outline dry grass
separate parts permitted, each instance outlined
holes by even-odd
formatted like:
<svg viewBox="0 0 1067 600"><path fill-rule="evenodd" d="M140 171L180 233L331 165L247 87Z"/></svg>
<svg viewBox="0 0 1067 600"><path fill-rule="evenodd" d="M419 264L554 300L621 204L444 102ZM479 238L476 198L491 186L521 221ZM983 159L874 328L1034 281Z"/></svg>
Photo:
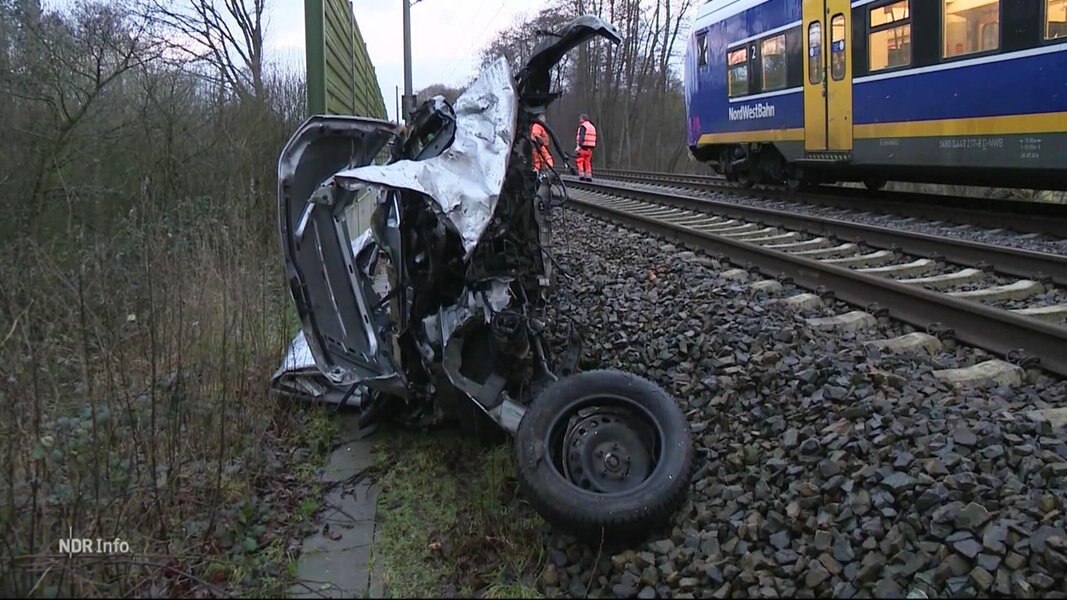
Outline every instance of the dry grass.
<svg viewBox="0 0 1067 600"><path fill-rule="evenodd" d="M547 525L518 495L510 445L486 449L455 430L424 432L392 429L378 433L376 478L380 485L377 522L379 540L374 550L374 561L382 575L386 594L392 597L541 597L535 582L546 561L545 548Z"/></svg>
<svg viewBox="0 0 1067 600"><path fill-rule="evenodd" d="M285 406L268 397L269 378L294 330L275 247L268 248L236 208L205 217L192 210L156 214L153 199L144 196L127 218L107 236L95 236L81 227L44 245L22 238L0 249L0 436L3 459L0 479L0 590L15 595L224 595L241 588L283 586L285 561L292 559L292 519L286 508L302 501L300 465L309 458L310 435L329 435L315 414ZM119 556L69 556L59 553L59 539L73 537L127 541L131 553ZM186 223L169 221L173 214L186 214Z"/></svg>

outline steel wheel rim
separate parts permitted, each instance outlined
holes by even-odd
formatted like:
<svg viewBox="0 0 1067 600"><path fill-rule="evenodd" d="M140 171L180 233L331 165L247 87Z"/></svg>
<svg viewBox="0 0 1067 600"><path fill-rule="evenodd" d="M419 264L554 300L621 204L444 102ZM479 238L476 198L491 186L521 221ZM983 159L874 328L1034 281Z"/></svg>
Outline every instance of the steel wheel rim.
<svg viewBox="0 0 1067 600"><path fill-rule="evenodd" d="M661 427L644 406L630 399L617 396L598 395L580 399L572 403L554 419L548 431L546 442L553 466L562 479L581 490L598 495L616 495L630 492L645 484L661 463L664 436Z"/></svg>

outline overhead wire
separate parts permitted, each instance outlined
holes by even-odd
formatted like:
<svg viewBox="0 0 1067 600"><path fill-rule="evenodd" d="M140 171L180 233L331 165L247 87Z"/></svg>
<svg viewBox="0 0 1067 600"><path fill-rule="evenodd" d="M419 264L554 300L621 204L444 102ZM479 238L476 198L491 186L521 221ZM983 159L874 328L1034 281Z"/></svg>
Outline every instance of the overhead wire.
<svg viewBox="0 0 1067 600"><path fill-rule="evenodd" d="M486 32L495 21L506 4L508 0L502 0L500 5L478 35L469 39L467 46L462 55L467 55L473 50L475 43L480 43ZM450 81L452 76L459 64L458 60L452 66L446 79ZM482 0L478 13L485 4L486 0Z"/></svg>

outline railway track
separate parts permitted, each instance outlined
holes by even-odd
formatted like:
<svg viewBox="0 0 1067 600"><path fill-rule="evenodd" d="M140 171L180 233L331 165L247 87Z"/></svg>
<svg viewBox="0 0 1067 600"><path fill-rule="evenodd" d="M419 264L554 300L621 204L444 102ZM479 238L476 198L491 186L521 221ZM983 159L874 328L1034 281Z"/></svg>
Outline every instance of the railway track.
<svg viewBox="0 0 1067 600"><path fill-rule="evenodd" d="M822 206L845 209L858 209L870 212L980 226L993 229L1004 229L1024 233L1045 233L1060 236L1067 235L1067 205L1036 202L884 191L874 192L864 189L824 186L794 192L783 187L763 186L747 189L720 176L613 170L597 170L597 177L620 181L640 182L655 185L680 187L705 191L742 191L753 196L801 202Z"/></svg>
<svg viewBox="0 0 1067 600"><path fill-rule="evenodd" d="M883 313L940 337L949 336L1006 358L1013 364L1036 365L1067 377L1067 294L1059 286L1067 286L1067 257L983 244L712 200L630 183L597 181L592 183L571 181L571 205L588 213L671 238L715 254L725 255L729 261L773 278L788 278L798 285L821 294L828 290L842 301L865 308L826 326L848 328ZM819 301L815 294L790 301L798 303ZM774 280L754 285L771 291ZM747 278L747 271L739 270L738 276Z"/></svg>

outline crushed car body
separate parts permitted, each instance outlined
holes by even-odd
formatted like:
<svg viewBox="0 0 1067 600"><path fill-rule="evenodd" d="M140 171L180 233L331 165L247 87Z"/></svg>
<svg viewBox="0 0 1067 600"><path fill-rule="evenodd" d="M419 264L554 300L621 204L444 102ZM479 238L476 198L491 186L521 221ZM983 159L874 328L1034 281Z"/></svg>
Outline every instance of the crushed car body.
<svg viewBox="0 0 1067 600"><path fill-rule="evenodd" d="M629 373L593 371L560 377L542 335L552 325L544 314L554 283L549 231L566 188L558 172L533 170L530 124L560 93L550 91L551 71L570 48L598 36L617 44L621 39L612 26L596 17L583 16L542 40L517 74L503 57L489 64L452 106L439 95L420 106L403 129L381 120L339 116L312 116L293 136L279 159L279 229L288 282L302 327L272 382L278 392L356 408L366 417L386 415L409 424L433 424L454 420L469 431L513 434L520 482L531 504L554 525L589 538L638 536L665 520L682 503L692 469L693 453L687 425L675 401L658 386Z"/></svg>

